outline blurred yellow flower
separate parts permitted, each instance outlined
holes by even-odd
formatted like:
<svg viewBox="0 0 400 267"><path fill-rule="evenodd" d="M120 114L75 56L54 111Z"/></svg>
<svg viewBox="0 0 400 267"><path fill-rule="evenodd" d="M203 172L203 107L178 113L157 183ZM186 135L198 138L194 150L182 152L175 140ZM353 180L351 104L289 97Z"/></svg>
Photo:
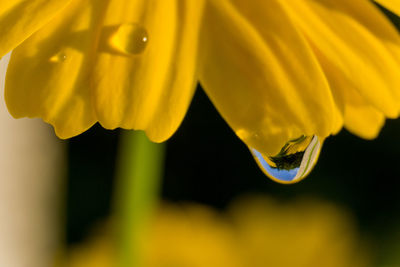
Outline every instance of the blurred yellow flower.
<svg viewBox="0 0 400 267"><path fill-rule="evenodd" d="M182 207L172 206L163 206L153 220L143 244L142 262L144 267L164 267L168 266L195 267L248 267L280 266L307 267L321 266L328 267L354 267L369 266L370 258L362 248L357 236L353 223L347 214L333 206L326 204L319 204L309 201L302 201L295 203L282 205L270 200L261 198L241 201L234 205L228 213L223 215L203 206L193 205L187 205ZM70 267L114 267L116 261L114 248L109 237L103 235L95 237L89 244L85 244L74 249L63 266Z"/></svg>
<svg viewBox="0 0 400 267"><path fill-rule="evenodd" d="M386 118L397 118L400 108L400 37L395 28L375 4L367 0L272 0L268 1L212 0L136 0L132 1L122 0L13 0L0 2L0 57L13 50L7 73L5 96L10 113L15 117L40 117L53 125L58 136L65 139L81 133L97 122L110 130L117 127L145 130L151 140L158 142L168 139L182 122L198 80L222 116L237 134L248 146L264 155L276 155L287 141L303 136L317 136L321 141L340 130L343 125L352 132L364 138L374 138L378 133ZM399 13L400 3L394 0L376 1Z"/></svg>

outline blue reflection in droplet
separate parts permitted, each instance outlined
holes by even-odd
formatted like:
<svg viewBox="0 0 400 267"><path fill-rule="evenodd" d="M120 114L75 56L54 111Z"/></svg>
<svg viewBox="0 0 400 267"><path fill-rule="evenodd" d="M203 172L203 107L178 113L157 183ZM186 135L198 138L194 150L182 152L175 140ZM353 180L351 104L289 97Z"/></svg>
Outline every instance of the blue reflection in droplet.
<svg viewBox="0 0 400 267"><path fill-rule="evenodd" d="M266 171L273 177L282 181L286 181L288 182L293 181L293 180L296 176L299 170L299 167L289 170L280 169L271 167L266 161L262 155L261 153L254 149L252 149L253 153L256 157L264 169Z"/></svg>
<svg viewBox="0 0 400 267"><path fill-rule="evenodd" d="M264 155L255 149L250 149L260 167L266 175L275 181L283 183L292 183L300 181L307 176L315 165L319 156L321 146L321 142L317 136L304 136L288 141L277 155L273 156Z"/></svg>

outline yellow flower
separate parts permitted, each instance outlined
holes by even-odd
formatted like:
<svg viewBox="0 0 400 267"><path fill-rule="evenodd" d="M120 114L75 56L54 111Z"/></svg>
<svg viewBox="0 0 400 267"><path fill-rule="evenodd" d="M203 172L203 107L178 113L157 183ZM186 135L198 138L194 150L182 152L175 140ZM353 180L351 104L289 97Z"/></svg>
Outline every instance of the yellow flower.
<svg viewBox="0 0 400 267"><path fill-rule="evenodd" d="M372 258L366 253L365 244L360 243L355 227L349 215L336 207L325 203L312 202L305 200L283 205L266 198L252 199L239 202L232 206L229 212L222 215L207 207L195 205L178 206L163 206L157 213L149 227L147 233L143 238L142 257L142 267L188 266L193 267L262 267L267 266L284 267L288 266L299 267L311 267L315 266L334 267L355 267L368 266ZM71 251L62 266L69 267L87 266L94 267L111 267L116 266L116 247L108 233L95 236L90 243L83 244Z"/></svg>
<svg viewBox="0 0 400 267"><path fill-rule="evenodd" d="M58 136L64 139L79 134L98 122L107 129L122 128L144 130L152 141L161 142L169 138L181 123L199 80L215 106L234 131L248 146L264 155L276 155L287 141L303 136L317 136L321 142L328 136L336 133L343 127L364 138L375 138L386 118L396 118L400 113L400 38L395 28L375 4L367 0L272 0L268 1L212 0L131 0L14 0L0 2L0 57L13 49L6 80L5 96L10 113L15 117L40 117L53 125ZM400 3L394 0L379 0L378 2L396 12L400 12ZM319 153L310 152L311 166ZM310 172L308 166L303 174Z"/></svg>

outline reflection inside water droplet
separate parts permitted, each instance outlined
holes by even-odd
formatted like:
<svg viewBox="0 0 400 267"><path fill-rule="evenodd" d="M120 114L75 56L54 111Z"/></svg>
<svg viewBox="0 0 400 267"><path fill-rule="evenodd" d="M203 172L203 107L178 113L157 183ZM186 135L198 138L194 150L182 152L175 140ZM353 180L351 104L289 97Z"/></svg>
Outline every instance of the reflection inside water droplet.
<svg viewBox="0 0 400 267"><path fill-rule="evenodd" d="M321 149L321 143L318 137L314 135L315 136L302 136L296 139L291 140L286 143L278 154L274 156L265 156L253 148L251 150L259 166L267 176L276 181L282 183L292 183L300 181L308 175L316 163Z"/></svg>
<svg viewBox="0 0 400 267"><path fill-rule="evenodd" d="M57 53L56 55L52 56L49 60L49 61L54 63L61 62L65 61L67 58L66 54L64 53Z"/></svg>
<svg viewBox="0 0 400 267"><path fill-rule="evenodd" d="M145 28L137 24L123 24L118 26L117 30L113 33L111 37L110 42L113 48L126 55L133 55L142 53L146 47L148 42L148 34Z"/></svg>

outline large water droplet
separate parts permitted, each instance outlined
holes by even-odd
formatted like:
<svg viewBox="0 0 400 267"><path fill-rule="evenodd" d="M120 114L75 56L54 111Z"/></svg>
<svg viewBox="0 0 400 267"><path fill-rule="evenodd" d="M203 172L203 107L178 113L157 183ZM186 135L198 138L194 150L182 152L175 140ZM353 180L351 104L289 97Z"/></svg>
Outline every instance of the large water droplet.
<svg viewBox="0 0 400 267"><path fill-rule="evenodd" d="M148 43L148 34L145 28L137 24L121 24L117 29L112 35L110 40L112 47L113 47L120 52L126 55L133 55L138 54L143 52L146 47Z"/></svg>
<svg viewBox="0 0 400 267"><path fill-rule="evenodd" d="M318 137L314 135L315 136L302 136L296 139L291 140L286 143L278 154L274 156L266 156L254 149L251 150L258 164L265 174L273 180L282 183L295 183L305 178L316 164L321 148L321 143Z"/></svg>
<svg viewBox="0 0 400 267"><path fill-rule="evenodd" d="M49 59L50 62L56 63L65 61L67 58L66 54L64 53L58 53L56 54Z"/></svg>

